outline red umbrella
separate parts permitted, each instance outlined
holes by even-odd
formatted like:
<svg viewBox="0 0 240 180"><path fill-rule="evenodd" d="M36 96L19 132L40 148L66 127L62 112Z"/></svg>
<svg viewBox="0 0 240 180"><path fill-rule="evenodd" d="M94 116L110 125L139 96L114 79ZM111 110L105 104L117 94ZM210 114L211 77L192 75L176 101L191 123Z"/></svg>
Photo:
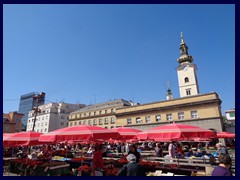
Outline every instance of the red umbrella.
<svg viewBox="0 0 240 180"><path fill-rule="evenodd" d="M123 139L133 139L138 133L142 132L141 130L133 128L127 127L120 127L116 128L113 128L111 129L119 133Z"/></svg>
<svg viewBox="0 0 240 180"><path fill-rule="evenodd" d="M112 138L116 139L120 137L119 133L115 132L115 131L100 127L96 126L78 125L80 126L74 126L63 128L44 134L41 135L39 139L39 141L48 142L52 142L71 141L75 141L73 142L88 140L86 141L95 140L106 140L110 138Z"/></svg>
<svg viewBox="0 0 240 180"><path fill-rule="evenodd" d="M3 133L3 141L4 141L11 136L12 136L13 133Z"/></svg>
<svg viewBox="0 0 240 180"><path fill-rule="evenodd" d="M25 146L30 146L35 145L42 144L42 143L38 141L39 137L42 133L40 133L32 131L27 131L29 132L25 132L13 133L9 135L4 135L3 137L3 141L4 147L8 147Z"/></svg>
<svg viewBox="0 0 240 180"><path fill-rule="evenodd" d="M226 132L218 132L217 134L217 138L235 138L235 134L234 133Z"/></svg>
<svg viewBox="0 0 240 180"><path fill-rule="evenodd" d="M147 131L139 133L137 136L138 139L149 140L163 141L178 140L188 140L196 138L212 138L216 137L216 132L209 130L208 130L195 126L184 124L172 123L174 124L171 124L155 127Z"/></svg>

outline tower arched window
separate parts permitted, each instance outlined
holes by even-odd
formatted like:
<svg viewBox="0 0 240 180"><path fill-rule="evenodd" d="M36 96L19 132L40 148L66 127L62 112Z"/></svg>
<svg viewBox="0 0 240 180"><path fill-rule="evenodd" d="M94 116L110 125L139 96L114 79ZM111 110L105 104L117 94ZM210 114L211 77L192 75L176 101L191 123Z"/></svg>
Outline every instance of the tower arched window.
<svg viewBox="0 0 240 180"><path fill-rule="evenodd" d="M187 83L189 82L189 78L187 77L186 76L184 80L186 84Z"/></svg>

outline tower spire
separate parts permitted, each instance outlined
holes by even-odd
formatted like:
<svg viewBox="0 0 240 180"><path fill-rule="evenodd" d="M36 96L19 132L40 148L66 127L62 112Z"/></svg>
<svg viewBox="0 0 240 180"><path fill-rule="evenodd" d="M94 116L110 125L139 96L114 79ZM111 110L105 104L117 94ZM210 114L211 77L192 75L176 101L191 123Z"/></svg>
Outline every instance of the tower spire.
<svg viewBox="0 0 240 180"><path fill-rule="evenodd" d="M180 35L181 39L180 48L179 47L180 51L180 58L178 59L177 60L180 65L186 63L192 63L193 61L193 57L188 54L188 47L184 41L183 34L181 31Z"/></svg>
<svg viewBox="0 0 240 180"><path fill-rule="evenodd" d="M173 97L170 87L169 83L170 84L168 80L167 82L167 87L168 87L166 99L169 100L173 99Z"/></svg>
<svg viewBox="0 0 240 180"><path fill-rule="evenodd" d="M181 44L182 44L186 43L184 42L183 33L182 32L180 33L181 39Z"/></svg>

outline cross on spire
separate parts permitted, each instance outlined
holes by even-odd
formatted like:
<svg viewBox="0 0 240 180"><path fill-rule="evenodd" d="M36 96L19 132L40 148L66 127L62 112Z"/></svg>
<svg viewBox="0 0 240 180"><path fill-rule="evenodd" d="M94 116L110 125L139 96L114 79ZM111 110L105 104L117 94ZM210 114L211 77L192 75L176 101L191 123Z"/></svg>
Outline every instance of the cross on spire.
<svg viewBox="0 0 240 180"><path fill-rule="evenodd" d="M184 43L183 35L182 31L180 34L181 40L181 44Z"/></svg>
<svg viewBox="0 0 240 180"><path fill-rule="evenodd" d="M168 80L167 83L167 87L170 88L170 84Z"/></svg>

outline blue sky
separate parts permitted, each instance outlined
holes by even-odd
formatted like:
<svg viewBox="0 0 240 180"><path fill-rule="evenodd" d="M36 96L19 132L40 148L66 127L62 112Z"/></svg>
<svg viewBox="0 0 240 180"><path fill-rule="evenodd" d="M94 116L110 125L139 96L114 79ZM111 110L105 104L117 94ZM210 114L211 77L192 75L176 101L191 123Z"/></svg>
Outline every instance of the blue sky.
<svg viewBox="0 0 240 180"><path fill-rule="evenodd" d="M63 101L69 103L93 104L115 99L124 99L142 103L149 103L166 99L167 85L169 80L174 97L180 98L176 68L178 66L177 59L180 55L180 32L183 32L185 42L189 48L189 54L193 56L194 62L198 67L197 76L201 93L217 92L220 96L222 101L222 113L231 108L235 108L235 5L226 4L220 5L215 4L211 5L165 4L123 4L119 5L101 4L92 5L88 4L69 5L65 4L61 5L29 5L21 4L17 5L3 4L3 112L16 111L18 110L20 96L30 92L46 92L46 103Z"/></svg>

